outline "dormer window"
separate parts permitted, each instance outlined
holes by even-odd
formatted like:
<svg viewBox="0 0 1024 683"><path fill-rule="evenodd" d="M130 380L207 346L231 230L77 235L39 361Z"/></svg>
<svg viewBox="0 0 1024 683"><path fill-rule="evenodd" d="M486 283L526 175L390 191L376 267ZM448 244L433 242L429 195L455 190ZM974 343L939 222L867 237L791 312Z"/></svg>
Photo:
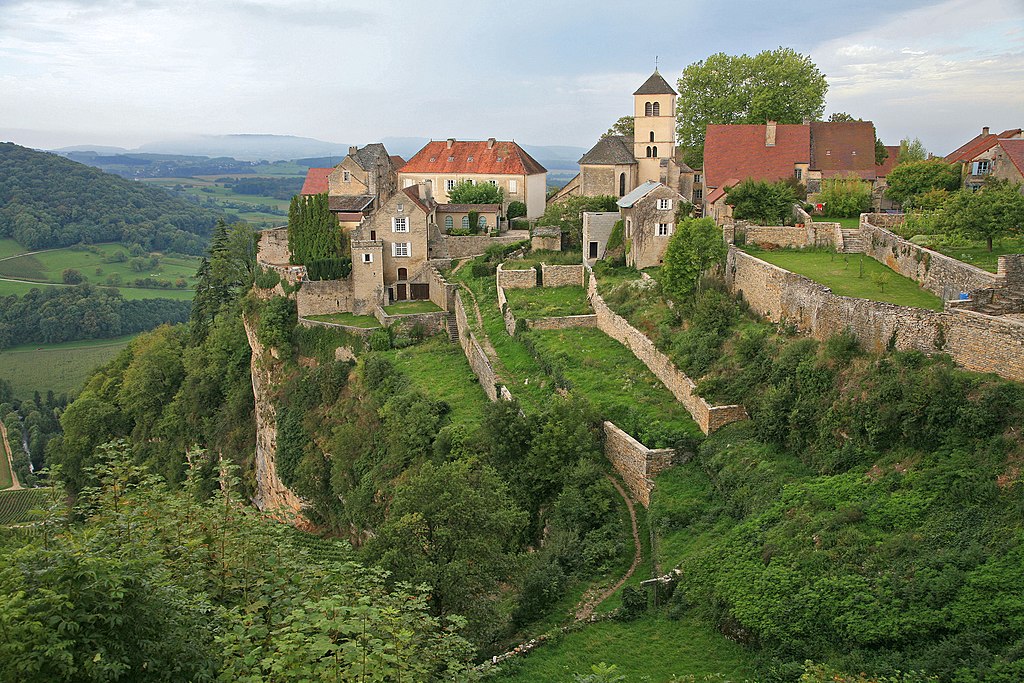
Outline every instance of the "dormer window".
<svg viewBox="0 0 1024 683"><path fill-rule="evenodd" d="M503 158L500 156L499 155L496 159L497 162L499 163L503 161Z"/></svg>
<svg viewBox="0 0 1024 683"><path fill-rule="evenodd" d="M404 211L404 204L402 203L398 203L396 209L398 213L403 213Z"/></svg>
<svg viewBox="0 0 1024 683"><path fill-rule="evenodd" d="M436 157L430 157L429 161L432 162L430 163L436 162Z"/></svg>
<svg viewBox="0 0 1024 683"><path fill-rule="evenodd" d="M831 156L831 150L826 150L826 156Z"/></svg>
<svg viewBox="0 0 1024 683"><path fill-rule="evenodd" d="M453 162L454 160L454 156L449 156L447 160L449 162Z"/></svg>
<svg viewBox="0 0 1024 683"><path fill-rule="evenodd" d="M349 182L350 180L350 172L346 170L347 171L343 171L343 181L345 182Z"/></svg>
<svg viewBox="0 0 1024 683"><path fill-rule="evenodd" d="M854 156L858 155L857 154L856 150L855 150L850 153Z"/></svg>
<svg viewBox="0 0 1024 683"><path fill-rule="evenodd" d="M473 158L474 157L470 156L467 158L467 162L473 162Z"/></svg>

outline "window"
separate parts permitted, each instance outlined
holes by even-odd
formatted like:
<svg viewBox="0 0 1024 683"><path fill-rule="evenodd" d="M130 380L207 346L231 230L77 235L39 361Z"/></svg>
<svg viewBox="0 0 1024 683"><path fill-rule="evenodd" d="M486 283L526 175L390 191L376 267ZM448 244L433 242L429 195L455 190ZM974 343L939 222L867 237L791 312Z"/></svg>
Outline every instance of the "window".
<svg viewBox="0 0 1024 683"><path fill-rule="evenodd" d="M496 187L498 184L497 180L490 179L492 180L488 180L488 183Z"/></svg>
<svg viewBox="0 0 1024 683"><path fill-rule="evenodd" d="M830 150L826 150L826 156L831 156L831 150L829 149Z"/></svg>
<svg viewBox="0 0 1024 683"><path fill-rule="evenodd" d="M468 215L464 215L462 218L461 225L463 229L469 229L470 225L469 219Z"/></svg>
<svg viewBox="0 0 1024 683"><path fill-rule="evenodd" d="M373 259L371 253L363 253L362 256L362 262L365 263L372 263Z"/></svg>
<svg viewBox="0 0 1024 683"><path fill-rule="evenodd" d="M658 155L658 150L657 146L653 146L652 149L652 155L653 157L657 157Z"/></svg>
<svg viewBox="0 0 1024 683"><path fill-rule="evenodd" d="M518 189L518 184L517 180L514 180L514 179L509 181L509 192L512 193L517 193Z"/></svg>
<svg viewBox="0 0 1024 683"><path fill-rule="evenodd" d="M670 233L670 225L667 223L657 223L657 236L663 237L664 236L668 236Z"/></svg>
<svg viewBox="0 0 1024 683"><path fill-rule="evenodd" d="M404 213L404 203L398 203L396 209L398 213Z"/></svg>
<svg viewBox="0 0 1024 683"><path fill-rule="evenodd" d="M407 178L403 180L403 187L406 188L411 187L414 183L413 179Z"/></svg>
<svg viewBox="0 0 1024 683"><path fill-rule="evenodd" d="M652 130L649 134L649 140L650 142L654 142L655 140L655 134Z"/></svg>
<svg viewBox="0 0 1024 683"><path fill-rule="evenodd" d="M672 199L658 199L658 203L657 206L658 210L671 210L672 206Z"/></svg>
<svg viewBox="0 0 1024 683"><path fill-rule="evenodd" d="M653 111L653 116L660 116L660 103L658 102L654 102L652 107Z"/></svg>
<svg viewBox="0 0 1024 683"><path fill-rule="evenodd" d="M652 155L652 150L651 146L647 146L646 151L646 157L650 158Z"/></svg>
<svg viewBox="0 0 1024 683"><path fill-rule="evenodd" d="M694 189L694 198L697 200L701 200L703 197L703 191L701 188L698 188Z"/></svg>
<svg viewBox="0 0 1024 683"><path fill-rule="evenodd" d="M652 107L652 103L650 102L646 102L645 105L645 116L652 116L653 109Z"/></svg>
<svg viewBox="0 0 1024 683"><path fill-rule="evenodd" d="M343 181L345 182L349 182L350 180L350 172L348 171L343 171Z"/></svg>
<svg viewBox="0 0 1024 683"><path fill-rule="evenodd" d="M467 159L467 163L469 162L473 162L473 158L472 156L468 156Z"/></svg>
<svg viewBox="0 0 1024 683"><path fill-rule="evenodd" d="M484 215L480 215L478 221L478 227L481 228L485 228L487 227L487 223L486 218Z"/></svg>
<svg viewBox="0 0 1024 683"><path fill-rule="evenodd" d="M795 177L798 181L802 179L802 169L798 168L796 169L795 170Z"/></svg>
<svg viewBox="0 0 1024 683"><path fill-rule="evenodd" d="M449 156L447 160L449 161L447 162L454 162L454 156Z"/></svg>
<svg viewBox="0 0 1024 683"><path fill-rule="evenodd" d="M700 174L695 174L694 177L694 184L698 184L702 182L702 175Z"/></svg>
<svg viewBox="0 0 1024 683"><path fill-rule="evenodd" d="M450 191L455 188L454 187L456 183L457 182L453 179L448 179L445 181L445 185L446 191Z"/></svg>
<svg viewBox="0 0 1024 683"><path fill-rule="evenodd" d="M409 242L397 242L392 244L393 257L409 257Z"/></svg>
<svg viewBox="0 0 1024 683"><path fill-rule="evenodd" d="M625 195L625 173L620 173L619 180L619 195L620 197Z"/></svg>
<svg viewBox="0 0 1024 683"><path fill-rule="evenodd" d="M449 216L445 216L444 223L446 230L450 230L453 229L454 223L452 216L448 215Z"/></svg>
<svg viewBox="0 0 1024 683"><path fill-rule="evenodd" d="M408 222L408 218L403 216L404 217L394 217L392 220L392 224L393 232L409 232Z"/></svg>
<svg viewBox="0 0 1024 683"><path fill-rule="evenodd" d="M990 160L980 160L972 163L972 168L971 175L984 175L990 173Z"/></svg>

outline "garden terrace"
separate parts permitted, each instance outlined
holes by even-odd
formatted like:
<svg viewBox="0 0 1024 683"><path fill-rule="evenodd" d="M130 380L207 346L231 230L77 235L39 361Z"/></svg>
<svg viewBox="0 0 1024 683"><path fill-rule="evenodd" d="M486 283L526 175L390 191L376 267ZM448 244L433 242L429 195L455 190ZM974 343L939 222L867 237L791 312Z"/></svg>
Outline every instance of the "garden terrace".
<svg viewBox="0 0 1024 683"><path fill-rule="evenodd" d="M384 307L383 309L387 314L392 316L399 315L415 314L439 312L444 310L429 300L419 300L417 301L402 301L394 303Z"/></svg>
<svg viewBox="0 0 1024 683"><path fill-rule="evenodd" d="M507 261L502 265L505 270L524 270L536 266L539 270L541 262L550 265L574 265L582 263L582 251L555 251L539 250L530 252L521 258Z"/></svg>
<svg viewBox="0 0 1024 683"><path fill-rule="evenodd" d="M949 243L939 236L935 236L921 245L955 259L993 273L997 272L998 256L1024 253L1024 238L1006 238L994 241L992 252L988 251L986 243L982 241L970 241Z"/></svg>
<svg viewBox="0 0 1024 683"><path fill-rule="evenodd" d="M943 310L943 303L941 299L920 287L917 283L896 273L884 265L864 254L842 254L832 251L806 250L782 250L766 251L747 245L743 250L751 255L796 274L801 275L830 288L834 294L937 311Z"/></svg>
<svg viewBox="0 0 1024 683"><path fill-rule="evenodd" d="M309 320L367 329L380 327L380 323L374 316L366 315L358 315L347 312L304 316Z"/></svg>
<svg viewBox="0 0 1024 683"><path fill-rule="evenodd" d="M586 297L586 292L582 286L563 286L527 289L510 289L505 292L508 302L517 318L532 319L547 317L582 315L591 313L592 311Z"/></svg>

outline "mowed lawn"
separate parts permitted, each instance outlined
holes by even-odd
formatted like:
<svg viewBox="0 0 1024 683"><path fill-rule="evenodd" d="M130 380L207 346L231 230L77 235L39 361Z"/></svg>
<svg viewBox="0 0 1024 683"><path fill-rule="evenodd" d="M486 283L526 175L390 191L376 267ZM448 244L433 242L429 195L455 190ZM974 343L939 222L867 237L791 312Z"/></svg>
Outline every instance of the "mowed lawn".
<svg viewBox="0 0 1024 683"><path fill-rule="evenodd" d="M616 673L625 677L625 681L649 681L653 683L664 683L674 678L693 675L698 682L708 675L723 674L726 680L738 683L753 677L752 655L740 645L727 639L708 625L690 617L674 620L652 615L633 622L602 621L565 636L558 642L540 647L531 653L503 666L508 671L495 680L521 683L561 683L574 680L576 674L589 674L593 665L603 662L617 666Z"/></svg>
<svg viewBox="0 0 1024 683"><path fill-rule="evenodd" d="M393 361L397 369L409 379L412 385L433 399L446 401L451 408L450 417L454 424L473 425L480 423L482 411L488 400L459 345L451 343L445 335L435 335L421 343L409 347L389 351L384 354Z"/></svg>
<svg viewBox="0 0 1024 683"><path fill-rule="evenodd" d="M755 257L811 279L830 288L835 294L939 311L943 310L943 303L940 298L922 288L915 282L896 273L884 265L863 254L844 254L829 252L786 250L767 251L746 247L746 251ZM885 279L883 283L879 283L877 278Z"/></svg>
<svg viewBox="0 0 1024 683"><path fill-rule="evenodd" d="M44 392L51 390L58 394L78 391L95 368L109 361L129 343L133 335L108 339L70 342L59 344L25 344L0 351L0 378L10 380L15 397L30 398L34 391Z"/></svg>
<svg viewBox="0 0 1024 683"><path fill-rule="evenodd" d="M579 315L589 314L593 312L586 297L586 290L581 286L564 286L562 287L544 287L528 289L506 289L505 293L510 307L517 318L532 319L544 317Z"/></svg>
<svg viewBox="0 0 1024 683"><path fill-rule="evenodd" d="M985 242L973 242L966 246L958 247L948 247L944 246L930 247L936 251L974 266L992 272L997 272L998 259L999 255L1014 254L1024 254L1024 238L1006 238L994 242L993 249L990 253Z"/></svg>

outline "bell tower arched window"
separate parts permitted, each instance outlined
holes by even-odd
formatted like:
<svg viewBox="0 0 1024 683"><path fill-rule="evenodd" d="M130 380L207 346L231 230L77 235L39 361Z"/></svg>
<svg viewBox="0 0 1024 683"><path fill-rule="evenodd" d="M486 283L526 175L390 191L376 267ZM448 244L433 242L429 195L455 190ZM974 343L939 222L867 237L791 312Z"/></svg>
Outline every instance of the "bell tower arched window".
<svg viewBox="0 0 1024 683"><path fill-rule="evenodd" d="M654 102L652 106L653 113L650 115L656 116L660 116L660 103L658 102Z"/></svg>
<svg viewBox="0 0 1024 683"><path fill-rule="evenodd" d="M655 140L655 134L652 130L649 134L649 140L650 142L654 142Z"/></svg>
<svg viewBox="0 0 1024 683"><path fill-rule="evenodd" d="M653 146L652 148L652 152L651 156L656 157L658 156L658 150L657 146Z"/></svg>
<svg viewBox="0 0 1024 683"><path fill-rule="evenodd" d="M651 102L646 102L645 105L645 116L652 116L653 114L653 107Z"/></svg>
<svg viewBox="0 0 1024 683"><path fill-rule="evenodd" d="M647 146L646 151L646 157L648 157L648 158L652 156L652 150L651 146Z"/></svg>
<svg viewBox="0 0 1024 683"><path fill-rule="evenodd" d="M625 173L620 173L619 180L619 195L620 197L625 195L625 188L626 178Z"/></svg>

